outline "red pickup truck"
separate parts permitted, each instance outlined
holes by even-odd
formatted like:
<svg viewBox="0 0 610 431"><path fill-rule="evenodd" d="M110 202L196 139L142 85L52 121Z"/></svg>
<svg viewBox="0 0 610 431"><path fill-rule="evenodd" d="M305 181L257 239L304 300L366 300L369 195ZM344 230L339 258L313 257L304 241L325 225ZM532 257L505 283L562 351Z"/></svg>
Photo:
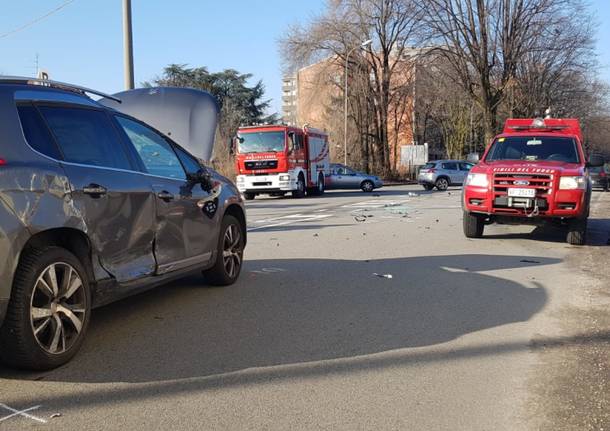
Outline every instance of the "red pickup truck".
<svg viewBox="0 0 610 431"><path fill-rule="evenodd" d="M496 136L485 152L480 163L473 167L466 180L463 191L463 229L466 237L477 238L482 237L485 225L493 223L538 225L549 222L555 222L566 227L568 244L583 245L585 241L592 187L586 168L603 165L603 158L594 155L586 162L582 141L582 133L577 119L537 119L508 119L502 134Z"/></svg>

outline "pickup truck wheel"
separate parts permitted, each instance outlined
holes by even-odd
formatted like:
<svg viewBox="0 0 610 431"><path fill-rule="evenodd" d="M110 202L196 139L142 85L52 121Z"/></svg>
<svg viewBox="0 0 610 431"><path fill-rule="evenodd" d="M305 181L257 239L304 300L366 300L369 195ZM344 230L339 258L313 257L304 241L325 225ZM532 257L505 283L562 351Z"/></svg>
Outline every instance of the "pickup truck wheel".
<svg viewBox="0 0 610 431"><path fill-rule="evenodd" d="M242 267L244 246L244 235L243 228L239 221L234 217L230 215L225 215L222 222L217 249L216 264L210 269L202 273L210 285L224 286L233 284L238 278Z"/></svg>
<svg viewBox="0 0 610 431"><path fill-rule="evenodd" d="M254 200L256 195L255 194L255 193L246 192L245 194L244 192L244 198L247 200Z"/></svg>
<svg viewBox="0 0 610 431"><path fill-rule="evenodd" d="M305 195L306 191L306 187L304 178L302 174L300 174L298 178L297 185L297 189L293 191L292 192L292 197L295 198L303 198Z"/></svg>
<svg viewBox="0 0 610 431"><path fill-rule="evenodd" d="M78 259L71 252L59 247L48 247L24 253L16 272L6 319L0 333L0 358L9 365L18 368L33 370L49 370L64 364L74 357L83 343L90 319L90 292L86 272Z"/></svg>
<svg viewBox="0 0 610 431"><path fill-rule="evenodd" d="M448 189L449 185L449 182L447 178L443 177L437 179L435 184L436 188L440 191L444 191Z"/></svg>
<svg viewBox="0 0 610 431"><path fill-rule="evenodd" d="M580 218L578 219L574 219L569 221L568 229L567 242L572 245L584 245L586 241L587 223L588 219L584 218Z"/></svg>
<svg viewBox="0 0 610 431"><path fill-rule="evenodd" d="M483 234L484 230L484 220L482 216L481 216L464 211L463 214L463 227L464 235L468 238L481 238Z"/></svg>

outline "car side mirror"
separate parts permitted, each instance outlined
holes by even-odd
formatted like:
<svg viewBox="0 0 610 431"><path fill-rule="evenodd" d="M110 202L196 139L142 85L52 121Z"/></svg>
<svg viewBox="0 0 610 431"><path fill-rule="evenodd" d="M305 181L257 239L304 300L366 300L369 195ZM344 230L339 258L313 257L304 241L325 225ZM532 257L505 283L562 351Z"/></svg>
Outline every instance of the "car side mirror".
<svg viewBox="0 0 610 431"><path fill-rule="evenodd" d="M294 132L288 132L288 152L291 153L294 151L295 147L295 136Z"/></svg>
<svg viewBox="0 0 610 431"><path fill-rule="evenodd" d="M235 137L231 138L230 138L228 143L229 155L233 155L235 154L236 144L237 138Z"/></svg>
<svg viewBox="0 0 610 431"><path fill-rule="evenodd" d="M604 159L602 156L598 155L590 155L589 160L586 165L588 167L599 167L604 165Z"/></svg>
<svg viewBox="0 0 610 431"><path fill-rule="evenodd" d="M189 183L193 185L197 184L201 184L202 189L206 191L206 192L210 192L213 188L213 184L212 177L211 173L205 168L201 168L195 173L187 174L187 179Z"/></svg>

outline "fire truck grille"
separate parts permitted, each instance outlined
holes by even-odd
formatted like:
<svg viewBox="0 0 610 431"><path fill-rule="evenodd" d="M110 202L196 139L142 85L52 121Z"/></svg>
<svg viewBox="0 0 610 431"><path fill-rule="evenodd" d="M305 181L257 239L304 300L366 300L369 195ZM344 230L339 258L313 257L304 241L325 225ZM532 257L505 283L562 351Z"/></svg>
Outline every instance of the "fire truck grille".
<svg viewBox="0 0 610 431"><path fill-rule="evenodd" d="M258 160L254 161L246 161L245 164L245 168L249 170L268 169L276 169L278 165L278 161L276 160Z"/></svg>

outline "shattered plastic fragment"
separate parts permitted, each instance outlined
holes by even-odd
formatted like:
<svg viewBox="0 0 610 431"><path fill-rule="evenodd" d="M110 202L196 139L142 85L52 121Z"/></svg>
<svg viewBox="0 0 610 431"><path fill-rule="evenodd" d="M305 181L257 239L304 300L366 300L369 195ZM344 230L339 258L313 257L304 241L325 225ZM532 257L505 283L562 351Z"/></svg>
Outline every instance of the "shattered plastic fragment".
<svg viewBox="0 0 610 431"><path fill-rule="evenodd" d="M385 274L373 273L374 276L381 278L391 279L393 278L392 274Z"/></svg>

